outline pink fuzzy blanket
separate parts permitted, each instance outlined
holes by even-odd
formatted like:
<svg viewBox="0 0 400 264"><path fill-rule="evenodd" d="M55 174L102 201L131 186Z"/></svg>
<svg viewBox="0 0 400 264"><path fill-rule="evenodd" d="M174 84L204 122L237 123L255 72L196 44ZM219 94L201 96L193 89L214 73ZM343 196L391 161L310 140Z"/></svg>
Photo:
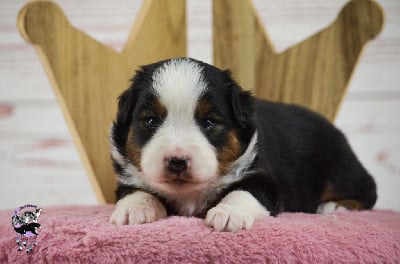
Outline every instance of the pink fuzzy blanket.
<svg viewBox="0 0 400 264"><path fill-rule="evenodd" d="M38 246L30 253L17 251L15 240L15 233L11 225L12 210L0 211L0 263L65 263L174 263L178 262L189 263L257 263L276 262L331 263L400 263L400 213L388 211L343 212L327 216L308 214L294 214L284 213L275 218L267 217L257 222L250 231L241 231L237 233L217 232L205 226L200 218L171 217L151 224L136 226L114 226L106 222L113 207L109 206L77 206L44 208L40 220L42 227Z"/></svg>

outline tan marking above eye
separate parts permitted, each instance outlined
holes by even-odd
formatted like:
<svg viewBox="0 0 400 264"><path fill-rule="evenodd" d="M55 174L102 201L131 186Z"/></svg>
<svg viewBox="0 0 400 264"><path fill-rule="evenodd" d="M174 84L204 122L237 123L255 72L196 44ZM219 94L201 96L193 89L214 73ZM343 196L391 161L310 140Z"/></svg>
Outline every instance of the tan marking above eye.
<svg viewBox="0 0 400 264"><path fill-rule="evenodd" d="M153 117L157 117L159 115L155 113L156 112L146 110L142 112L141 112L139 116L139 119L144 119Z"/></svg>
<svg viewBox="0 0 400 264"><path fill-rule="evenodd" d="M157 97L153 98L146 104L147 107L140 113L140 117L156 116L159 117L165 116L167 113L167 109L160 101Z"/></svg>
<svg viewBox="0 0 400 264"><path fill-rule="evenodd" d="M210 112L213 106L212 107L212 103L205 99L201 99L197 104L195 111L195 117L200 119L204 119Z"/></svg>
<svg viewBox="0 0 400 264"><path fill-rule="evenodd" d="M223 120L221 116L215 113L212 112L210 113L205 116L205 119L210 119L217 122L222 122Z"/></svg>
<svg viewBox="0 0 400 264"><path fill-rule="evenodd" d="M146 105L150 106L144 110L139 114L139 118L141 119L152 118L150 117L155 117L159 119L163 119L166 115L167 114L167 110L165 106L157 99L159 98L152 98L149 103Z"/></svg>
<svg viewBox="0 0 400 264"><path fill-rule="evenodd" d="M223 122L223 118L217 113L214 111L213 110L214 107L212 103L206 99L201 99L198 103L196 107L195 114L195 118L199 120L206 120L208 119L214 122L221 123L219 122Z"/></svg>
<svg viewBox="0 0 400 264"><path fill-rule="evenodd" d="M153 102L153 108L156 113L160 115L158 116L165 116L167 112L167 110L165 106L160 102L158 98L156 98Z"/></svg>

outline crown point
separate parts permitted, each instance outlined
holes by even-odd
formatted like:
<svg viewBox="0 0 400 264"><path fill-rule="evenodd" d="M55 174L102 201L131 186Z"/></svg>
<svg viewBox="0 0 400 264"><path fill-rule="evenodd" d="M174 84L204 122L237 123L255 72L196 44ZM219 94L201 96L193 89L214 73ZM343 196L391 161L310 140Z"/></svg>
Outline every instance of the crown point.
<svg viewBox="0 0 400 264"><path fill-rule="evenodd" d="M338 21L343 21L343 23L349 24L356 30L358 35L365 41L375 38L381 31L384 23L384 13L382 8L376 1L372 0L352 0L343 7L338 17Z"/></svg>
<svg viewBox="0 0 400 264"><path fill-rule="evenodd" d="M61 9L56 3L49 1L34 1L25 5L20 11L18 15L17 22L17 26L23 38L27 41L33 44L37 44L44 39L54 38L57 32L68 30L69 27L71 27L65 15Z"/></svg>

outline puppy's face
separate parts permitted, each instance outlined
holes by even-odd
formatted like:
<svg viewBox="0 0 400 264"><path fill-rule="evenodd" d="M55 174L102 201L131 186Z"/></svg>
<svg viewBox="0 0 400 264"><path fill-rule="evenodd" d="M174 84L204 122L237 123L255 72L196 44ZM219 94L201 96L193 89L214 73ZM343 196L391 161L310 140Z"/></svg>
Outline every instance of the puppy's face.
<svg viewBox="0 0 400 264"><path fill-rule="evenodd" d="M175 59L145 66L136 75L131 86L120 98L118 113L111 132L112 146L112 154L116 169L123 183L151 189L168 195L190 193L203 190L229 173L234 163L245 151L254 130L251 123L252 108L249 94L243 91L231 79L229 73L221 71L210 65L189 59Z"/></svg>

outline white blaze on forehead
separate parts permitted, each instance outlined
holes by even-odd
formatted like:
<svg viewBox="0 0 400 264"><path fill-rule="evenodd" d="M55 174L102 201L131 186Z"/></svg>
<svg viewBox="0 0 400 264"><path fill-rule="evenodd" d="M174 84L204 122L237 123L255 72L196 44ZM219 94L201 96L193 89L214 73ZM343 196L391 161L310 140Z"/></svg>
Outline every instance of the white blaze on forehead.
<svg viewBox="0 0 400 264"><path fill-rule="evenodd" d="M186 59L175 59L166 63L156 70L153 76L153 88L159 97L162 104L166 107L169 114L185 117L193 118L197 102L200 96L204 93L207 88L207 85L203 79L202 67L196 62Z"/></svg>

